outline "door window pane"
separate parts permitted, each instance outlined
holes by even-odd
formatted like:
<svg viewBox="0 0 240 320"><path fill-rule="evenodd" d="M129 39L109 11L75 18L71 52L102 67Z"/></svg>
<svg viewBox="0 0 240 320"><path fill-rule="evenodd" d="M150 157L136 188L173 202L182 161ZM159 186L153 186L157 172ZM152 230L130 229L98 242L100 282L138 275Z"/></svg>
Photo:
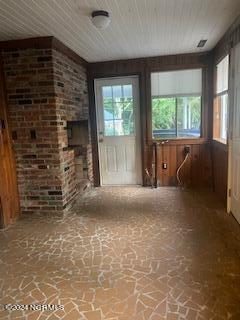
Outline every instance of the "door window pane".
<svg viewBox="0 0 240 320"><path fill-rule="evenodd" d="M106 136L117 136L130 135L134 134L134 109L132 93L132 85L119 85L113 86L103 87L102 94L103 92L104 122L104 132Z"/></svg>
<svg viewBox="0 0 240 320"><path fill-rule="evenodd" d="M104 106L104 119L109 120L113 120L114 116L114 107L112 103L112 102L111 98L110 100L105 99L103 102Z"/></svg>
<svg viewBox="0 0 240 320"><path fill-rule="evenodd" d="M105 120L104 122L105 130L105 135L108 136L114 136L114 121L109 120Z"/></svg>
<svg viewBox="0 0 240 320"><path fill-rule="evenodd" d="M103 99L104 98L112 98L112 90L111 86L106 86L102 88Z"/></svg>
<svg viewBox="0 0 240 320"><path fill-rule="evenodd" d="M115 132L115 136L117 136L124 135L123 122L122 116L123 110L123 103L118 102L120 103L115 103L114 108L114 118Z"/></svg>
<svg viewBox="0 0 240 320"><path fill-rule="evenodd" d="M123 88L123 94L124 98L132 98L132 85L124 85Z"/></svg>
<svg viewBox="0 0 240 320"><path fill-rule="evenodd" d="M113 96L113 102L120 102L123 96L122 91L122 86L118 85L120 86L112 86Z"/></svg>
<svg viewBox="0 0 240 320"><path fill-rule="evenodd" d="M124 134L127 135L135 134L134 133L134 120L133 105L133 101L129 101L124 103L124 107L122 115L123 123Z"/></svg>

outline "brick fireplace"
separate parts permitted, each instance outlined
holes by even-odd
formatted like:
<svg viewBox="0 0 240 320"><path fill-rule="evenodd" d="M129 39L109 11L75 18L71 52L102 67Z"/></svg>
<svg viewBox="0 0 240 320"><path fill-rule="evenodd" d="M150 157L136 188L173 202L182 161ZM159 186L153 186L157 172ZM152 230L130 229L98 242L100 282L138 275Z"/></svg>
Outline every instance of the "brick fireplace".
<svg viewBox="0 0 240 320"><path fill-rule="evenodd" d="M68 48L52 37L32 39L22 42L18 41L1 43L7 93L7 97L17 164L18 183L21 209L23 213L43 212L62 212L70 206L81 189L78 188L79 176L84 179L90 184L92 180L92 163L91 142L89 138L88 122L89 124L86 66L83 61L70 52ZM86 127L87 135L81 137L81 141L82 173L80 174L76 165L76 160L80 155L78 149L69 145L68 136L68 123L79 123L84 122Z"/></svg>

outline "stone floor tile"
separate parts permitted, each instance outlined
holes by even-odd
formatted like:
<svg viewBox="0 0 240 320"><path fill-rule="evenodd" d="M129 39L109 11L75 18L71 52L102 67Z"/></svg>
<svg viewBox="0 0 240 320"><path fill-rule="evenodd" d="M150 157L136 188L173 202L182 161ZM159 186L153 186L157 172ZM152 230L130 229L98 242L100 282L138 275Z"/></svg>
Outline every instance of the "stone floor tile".
<svg viewBox="0 0 240 320"><path fill-rule="evenodd" d="M84 313L84 317L85 316L87 320L101 320L101 312L97 310L93 311L91 311Z"/></svg>
<svg viewBox="0 0 240 320"><path fill-rule="evenodd" d="M166 319L192 320L239 320L240 292L240 228L232 216L227 214L215 195L208 191L194 191L165 188L152 189L136 187L106 187L95 189L81 197L70 211L62 217L50 215L41 215L24 216L14 225L0 233L1 252L0 263L0 304L46 304L63 305L65 310L36 312L28 311L20 312L3 310L0 305L0 319L9 320L15 319L32 320L158 320Z"/></svg>

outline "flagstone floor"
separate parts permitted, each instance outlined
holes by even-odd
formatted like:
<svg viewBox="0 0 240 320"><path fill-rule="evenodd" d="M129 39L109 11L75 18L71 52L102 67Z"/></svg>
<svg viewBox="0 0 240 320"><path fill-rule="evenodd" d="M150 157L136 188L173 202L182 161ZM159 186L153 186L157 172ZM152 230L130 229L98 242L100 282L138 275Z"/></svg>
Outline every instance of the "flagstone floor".
<svg viewBox="0 0 240 320"><path fill-rule="evenodd" d="M181 191L174 188L161 188L153 190L139 187L115 187L113 188L98 188L90 191L81 198L71 212L62 217L48 215L42 216L23 216L15 225L0 233L0 319L53 320L158 320L163 319L240 320L240 227L231 215L226 214L222 206L212 193L206 192Z"/></svg>

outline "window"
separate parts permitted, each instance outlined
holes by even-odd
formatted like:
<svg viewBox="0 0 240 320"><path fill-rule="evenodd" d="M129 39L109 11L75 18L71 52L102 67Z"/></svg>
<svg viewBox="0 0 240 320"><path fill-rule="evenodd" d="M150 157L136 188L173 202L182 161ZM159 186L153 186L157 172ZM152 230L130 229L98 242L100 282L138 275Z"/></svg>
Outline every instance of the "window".
<svg viewBox="0 0 240 320"><path fill-rule="evenodd" d="M196 138L201 136L201 121L202 71L201 69L193 69L191 70L187 70L163 72L151 73L151 80L152 112L152 134L154 139L175 138Z"/></svg>
<svg viewBox="0 0 240 320"><path fill-rule="evenodd" d="M113 136L130 135L134 134L134 113L133 102L132 85L116 85L114 86L104 86L102 89L103 102L104 110L104 136Z"/></svg>
<svg viewBox="0 0 240 320"><path fill-rule="evenodd" d="M213 138L222 142L222 143L226 143L227 139L227 130L228 108L228 83L229 61L229 57L228 55L217 64L215 72L216 76L216 82L214 100L213 132Z"/></svg>

